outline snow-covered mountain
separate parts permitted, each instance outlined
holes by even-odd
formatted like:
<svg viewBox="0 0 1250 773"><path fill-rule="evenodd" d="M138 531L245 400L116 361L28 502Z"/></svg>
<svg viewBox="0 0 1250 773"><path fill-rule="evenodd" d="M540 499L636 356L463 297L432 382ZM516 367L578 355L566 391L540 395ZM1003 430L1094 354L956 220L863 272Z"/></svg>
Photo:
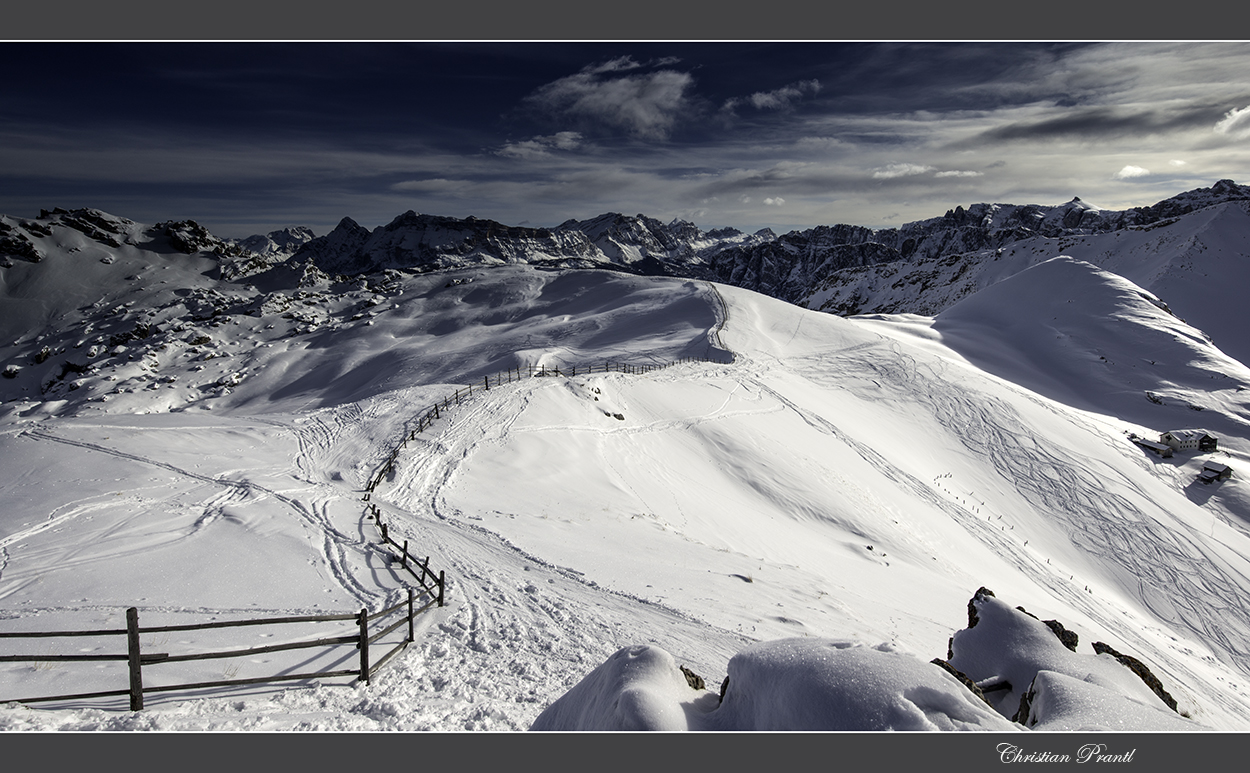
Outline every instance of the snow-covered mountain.
<svg viewBox="0 0 1250 773"><path fill-rule="evenodd" d="M754 234L746 234L732 228L721 228L705 233L688 221L674 220L666 225L660 221L640 214L632 217L614 213L607 213L589 220L570 220L558 226L557 230L583 233L591 240L609 262L629 266L648 274L689 276L703 273L707 266L708 257L728 248L767 243L776 237L770 230L764 229Z"/></svg>
<svg viewBox="0 0 1250 773"><path fill-rule="evenodd" d="M770 231L749 235L727 228L704 233L690 222L676 220L666 225L652 218L608 213L587 221L570 220L553 229L517 227L472 217L461 219L408 212L371 232L346 217L327 236L311 240L294 253L295 260L312 260L321 270L333 274L357 274L397 268L427 271L483 265L526 264L554 267L611 268L652 275L694 275L705 269L705 257L727 246L760 243L773 237Z"/></svg>
<svg viewBox="0 0 1250 773"><path fill-rule="evenodd" d="M496 265L521 263L572 266L589 266L606 261L586 236L581 232L506 226L496 222L472 217L462 219L422 214L409 211L371 232L346 217L326 236L308 242L295 253L294 258L312 260L321 270L334 274L355 274L402 268L426 271L482 265Z"/></svg>
<svg viewBox="0 0 1250 773"><path fill-rule="evenodd" d="M425 615L415 642L369 685L258 687L230 693L157 693L139 715L115 701L0 706L0 729L366 729L683 728L1244 730L1250 723L1250 493L1250 371L1234 357L1233 306L1214 345L1180 304L1185 286L1157 236L1205 241L1195 267L1224 249L1232 272L1242 204L1194 198L1175 222L1064 237L1082 254L1022 259L935 316L887 313L842 319L722 282L621 270L621 262L707 254L667 245L645 222L655 245L610 258L601 245L645 242L627 218L547 231L410 214L371 232L349 221L277 263L213 236L189 220L148 226L89 209L4 219L0 278L0 630L115 628L130 605L150 624L377 609L395 602L405 585L360 501L365 485L409 436L371 498L391 527L448 576L448 606ZM0 668L0 698L125 688L125 667L14 664ZM1196 426L1218 437L1218 451L1157 456L1132 441ZM560 371L477 390L414 437L415 419L433 403L499 372ZM205 661L184 671L146 669L159 684L222 679L222 666ZM298 665L272 656L237 659L229 673L243 679ZM645 375L578 369L602 361L661 364L689 360ZM1169 295L1126 275L1153 255ZM1204 484L1197 475L1210 460L1232 467L1232 478Z"/></svg>
<svg viewBox="0 0 1250 773"><path fill-rule="evenodd" d="M1092 263L1124 277L1161 298L1175 312L1214 338L1216 344L1241 361L1250 363L1250 340L1243 335L1245 322L1240 312L1239 289L1250 280L1250 265L1243 257L1250 253L1250 188L1224 179L1210 188L1187 192L1149 207L1118 211L1096 210L1077 200L1052 209L977 205L966 212L903 227L931 233L927 242L942 241L940 249L918 249L907 259L879 261L832 270L803 288L797 285L790 299L807 307L844 315L884 313L935 315L967 296L1030 267L1062 254ZM1038 226L1001 228L1003 212L1011 212L1009 221L1019 221L1024 211ZM955 228L941 227L948 220L977 222Z"/></svg>
<svg viewBox="0 0 1250 773"><path fill-rule="evenodd" d="M301 246L316 237L310 228L303 226L291 226L262 235L255 235L242 239L230 240L233 244L264 257L279 258L287 258L294 254Z"/></svg>

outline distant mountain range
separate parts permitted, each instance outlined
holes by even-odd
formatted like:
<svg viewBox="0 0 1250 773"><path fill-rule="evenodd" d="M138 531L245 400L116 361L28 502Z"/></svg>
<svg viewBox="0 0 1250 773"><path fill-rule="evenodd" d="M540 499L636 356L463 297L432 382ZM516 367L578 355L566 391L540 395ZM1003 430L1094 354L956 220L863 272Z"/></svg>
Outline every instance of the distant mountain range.
<svg viewBox="0 0 1250 773"><path fill-rule="evenodd" d="M1057 255L1068 254L1112 271L1161 296L1180 315L1210 334L1229 355L1250 362L1250 343L1241 337L1242 319L1233 313L1250 272L1241 256L1250 252L1250 187L1222 179L1210 187L1184 192L1148 207L1106 211L1077 198L1060 205L975 204L889 230L838 224L778 235L767 229L749 235L730 227L705 232L686 220L664 223L648 216L607 213L588 220L569 220L552 229L510 226L486 219L445 217L409 211L370 231L346 217L330 233L316 238L307 227L294 227L241 239L219 239L194 221L170 221L133 232L134 222L91 209L43 211L38 219L0 218L0 266L41 259L52 229L71 227L105 246L119 246L123 238L146 249L210 255L218 261L218 278L278 290L326 276L352 276L394 270L421 272L516 263L559 268L601 268L638 274L706 279L750 289L806 307L842 315L900 313L934 315L969 294Z"/></svg>

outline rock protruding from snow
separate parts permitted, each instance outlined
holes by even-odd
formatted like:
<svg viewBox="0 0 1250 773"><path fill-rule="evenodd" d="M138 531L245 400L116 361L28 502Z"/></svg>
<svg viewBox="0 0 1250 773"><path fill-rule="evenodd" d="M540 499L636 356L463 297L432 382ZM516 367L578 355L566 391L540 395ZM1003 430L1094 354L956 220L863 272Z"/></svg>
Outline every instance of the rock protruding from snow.
<svg viewBox="0 0 1250 773"><path fill-rule="evenodd" d="M953 635L951 665L985 688L1007 684L1007 689L987 691L987 697L999 713L1033 730L1198 730L1207 729L1176 714L1174 702L1167 704L1154 689L1106 648L1086 655L1071 651L1047 624L1028 613L1014 608L992 595L979 591L969 603L975 607L977 624Z"/></svg>
<svg viewBox="0 0 1250 773"><path fill-rule="evenodd" d="M1094 642L1092 646L1095 652L1099 654L1109 654L1140 677L1145 684L1167 705L1175 712L1177 709L1177 702L1169 692L1165 689L1160 681L1146 664L1132 656L1123 654L1112 647L1102 642Z"/></svg>

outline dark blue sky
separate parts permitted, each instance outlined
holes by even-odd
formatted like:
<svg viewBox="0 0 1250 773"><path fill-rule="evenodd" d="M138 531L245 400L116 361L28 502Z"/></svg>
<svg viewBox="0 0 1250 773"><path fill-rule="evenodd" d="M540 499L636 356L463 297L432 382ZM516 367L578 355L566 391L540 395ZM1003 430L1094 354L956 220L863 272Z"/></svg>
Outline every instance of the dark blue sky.
<svg viewBox="0 0 1250 773"><path fill-rule="evenodd" d="M787 230L840 221L878 227L939 215L953 206L981 201L1056 204L1076 196L1103 208L1140 205L1223 178L1247 181L1250 158L1250 45L1242 43L601 43L7 43L0 47L0 213L32 217L41 208L91 206L147 223L192 217L222 236L241 236L302 223L323 234L346 215L371 228L405 211L492 218L510 224L550 225L611 211L691 220L702 227Z"/></svg>

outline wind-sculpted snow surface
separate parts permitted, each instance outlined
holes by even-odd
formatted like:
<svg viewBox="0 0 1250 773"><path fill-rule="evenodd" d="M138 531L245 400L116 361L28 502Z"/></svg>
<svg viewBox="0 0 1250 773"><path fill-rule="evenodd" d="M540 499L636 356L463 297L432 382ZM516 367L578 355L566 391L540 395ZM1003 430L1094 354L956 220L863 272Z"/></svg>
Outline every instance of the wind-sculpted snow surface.
<svg viewBox="0 0 1250 773"><path fill-rule="evenodd" d="M113 285L100 276L102 299L55 291L77 275L73 256L62 254L30 268L48 307L44 312L57 326L14 335L14 343L0 347L0 363L11 363L15 377L0 379L1 412L17 418L41 415L93 415L151 411L228 410L261 413L338 406L416 384L479 384L484 375L531 365L559 366L636 357L640 363L660 364L685 357L719 356L711 336L720 312L712 289L693 281L661 283L612 272L552 272L526 266L425 275L395 273L343 283L328 280L291 294L232 287L185 275L202 265L194 261L157 267L156 275L192 282L192 288ZM0 308L19 314L25 299L0 295Z"/></svg>

